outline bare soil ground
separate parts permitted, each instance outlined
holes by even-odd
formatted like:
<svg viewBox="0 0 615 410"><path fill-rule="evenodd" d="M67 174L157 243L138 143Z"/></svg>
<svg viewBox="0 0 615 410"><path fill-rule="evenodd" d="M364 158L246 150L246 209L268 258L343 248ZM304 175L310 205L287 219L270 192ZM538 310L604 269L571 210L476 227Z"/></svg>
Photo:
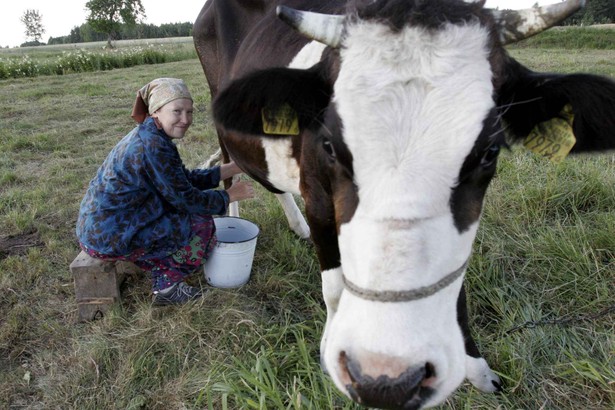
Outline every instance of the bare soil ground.
<svg viewBox="0 0 615 410"><path fill-rule="evenodd" d="M0 260L4 259L9 256L16 255L23 255L27 254L28 249L34 247L43 247L44 244L36 231L32 231L24 234L4 236L0 237Z"/></svg>

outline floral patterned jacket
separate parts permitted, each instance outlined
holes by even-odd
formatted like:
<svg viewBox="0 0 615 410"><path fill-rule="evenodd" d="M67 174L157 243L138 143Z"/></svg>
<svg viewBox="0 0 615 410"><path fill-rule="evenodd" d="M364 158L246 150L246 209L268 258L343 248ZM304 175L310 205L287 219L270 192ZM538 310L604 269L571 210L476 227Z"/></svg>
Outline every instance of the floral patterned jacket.
<svg viewBox="0 0 615 410"><path fill-rule="evenodd" d="M174 142L162 131L157 128L152 118L148 118L129 133L113 148L93 179L81 203L76 230L79 241L88 248L108 256L124 256L141 249L153 257L166 256L188 243L191 236L191 215L218 215L226 213L229 199L226 191L210 189L217 187L220 181L220 167L189 171L184 167Z"/></svg>

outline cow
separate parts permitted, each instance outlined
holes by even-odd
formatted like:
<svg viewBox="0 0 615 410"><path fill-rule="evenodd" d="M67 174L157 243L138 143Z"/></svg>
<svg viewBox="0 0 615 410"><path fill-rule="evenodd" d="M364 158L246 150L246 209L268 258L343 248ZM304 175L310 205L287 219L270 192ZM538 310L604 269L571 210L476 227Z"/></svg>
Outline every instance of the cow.
<svg viewBox="0 0 615 410"><path fill-rule="evenodd" d="M323 298L328 312L320 349L322 366L340 391L361 405L381 408L418 409L439 405L466 379L483 392L500 391L501 380L482 357L470 333L463 280L480 219L484 195L495 172L499 151L510 144L532 138L546 155L559 160L569 153L598 152L615 148L615 81L595 75L535 73L508 55L505 46L545 30L583 7L584 0L569 0L549 6L513 11L487 9L484 1L440 0L209 0L194 24L194 42L213 97L213 116L226 160L233 159L244 171L274 194L286 195L286 210L294 192L303 198L309 229L297 229L312 238L321 268ZM555 128L563 130L561 138L544 134Z"/></svg>

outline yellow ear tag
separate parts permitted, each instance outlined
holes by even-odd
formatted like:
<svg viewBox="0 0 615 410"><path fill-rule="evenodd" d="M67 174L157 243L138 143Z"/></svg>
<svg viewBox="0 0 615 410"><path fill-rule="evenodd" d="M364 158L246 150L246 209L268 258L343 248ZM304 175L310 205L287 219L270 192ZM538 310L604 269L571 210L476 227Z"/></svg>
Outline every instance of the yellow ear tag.
<svg viewBox="0 0 615 410"><path fill-rule="evenodd" d="M574 116L570 105L566 105L562 110L560 118L556 118L537 124L523 142L524 146L533 152L548 159L554 163L559 163L564 160L576 143L576 139L573 132L572 127Z"/></svg>
<svg viewBox="0 0 615 410"><path fill-rule="evenodd" d="M276 107L265 107L261 110L263 126L263 133L271 135L297 135L300 133L298 121L298 116L295 110L287 104Z"/></svg>

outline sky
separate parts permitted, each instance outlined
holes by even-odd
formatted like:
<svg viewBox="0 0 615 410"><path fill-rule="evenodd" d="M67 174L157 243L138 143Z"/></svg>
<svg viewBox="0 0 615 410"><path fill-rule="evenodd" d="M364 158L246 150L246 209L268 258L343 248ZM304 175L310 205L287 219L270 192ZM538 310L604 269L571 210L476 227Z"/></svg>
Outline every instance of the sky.
<svg viewBox="0 0 615 410"><path fill-rule="evenodd" d="M14 47L28 40L25 36L25 27L19 19L27 9L37 10L42 17L42 23L45 30L41 41L47 42L50 37L61 37L69 34L72 28L85 23L87 14L85 7L86 0L5 0L0 12L0 47ZM191 22L195 20L206 0L175 0L169 3L158 0L140 0L145 9L146 16L145 23L157 25L168 23ZM498 8L519 9L529 7L536 3L536 0L487 0L487 7ZM538 0L539 5L557 3L557 0Z"/></svg>
<svg viewBox="0 0 615 410"><path fill-rule="evenodd" d="M47 42L50 37L59 37L69 35L72 28L86 22L87 13L85 5L88 0L4 0L0 10L0 47L15 47L28 40L25 35L25 25L19 20L26 10L31 9L37 10L42 17L42 24L46 31L43 35L42 42ZM160 0L141 0L146 16L144 23L158 25L167 23L194 22L206 0L174 0L168 3Z"/></svg>

